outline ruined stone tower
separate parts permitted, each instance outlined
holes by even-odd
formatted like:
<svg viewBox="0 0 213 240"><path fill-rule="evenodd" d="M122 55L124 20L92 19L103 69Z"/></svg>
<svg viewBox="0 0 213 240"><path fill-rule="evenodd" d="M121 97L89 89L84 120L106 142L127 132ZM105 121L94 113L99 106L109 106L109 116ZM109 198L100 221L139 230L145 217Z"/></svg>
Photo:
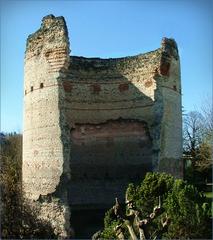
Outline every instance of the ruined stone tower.
<svg viewBox="0 0 213 240"><path fill-rule="evenodd" d="M36 32L28 37L25 56L24 111L23 156L23 187L26 198L40 209L39 217L50 221L56 233L62 237L69 235L71 218L71 224L76 225L69 212L103 209L110 207L116 197L123 199L125 189L128 183L141 181L147 171L158 171L170 173L177 177L181 176L180 165L182 150L181 92L180 77L180 66L177 45L173 39L164 38L159 49L151 52L130 57L111 59L89 58L70 56L68 33L64 18L49 15L43 18L41 28Z"/></svg>

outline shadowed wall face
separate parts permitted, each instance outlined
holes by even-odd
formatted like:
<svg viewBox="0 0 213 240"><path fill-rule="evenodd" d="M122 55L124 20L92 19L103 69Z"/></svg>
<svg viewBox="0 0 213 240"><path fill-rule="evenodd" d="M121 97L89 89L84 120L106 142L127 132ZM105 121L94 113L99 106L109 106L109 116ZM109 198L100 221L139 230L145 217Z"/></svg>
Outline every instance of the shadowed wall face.
<svg viewBox="0 0 213 240"><path fill-rule="evenodd" d="M146 123L133 120L124 120L120 119L100 124L78 124L75 128L71 130L71 143L72 149L70 158L71 160L72 172L73 172L70 185L70 202L72 206L86 205L92 207L106 207L113 203L115 197L124 198L124 193L121 189L125 188L130 181L137 181L143 177L146 172L152 170L152 145Z"/></svg>
<svg viewBox="0 0 213 240"><path fill-rule="evenodd" d="M115 196L124 202L125 190L129 182L136 182L142 180L146 172L153 170L152 161L152 143L149 130L154 118L153 113L153 107L155 99L156 81L154 78L155 73L160 61L160 49L152 52L132 57L128 57L116 59L103 59L97 58L71 57L69 67L62 77L62 82L65 94L66 118L71 130L71 142L70 159L71 179L69 185L69 201L73 209L78 208L82 208L93 209L110 207L113 204Z"/></svg>

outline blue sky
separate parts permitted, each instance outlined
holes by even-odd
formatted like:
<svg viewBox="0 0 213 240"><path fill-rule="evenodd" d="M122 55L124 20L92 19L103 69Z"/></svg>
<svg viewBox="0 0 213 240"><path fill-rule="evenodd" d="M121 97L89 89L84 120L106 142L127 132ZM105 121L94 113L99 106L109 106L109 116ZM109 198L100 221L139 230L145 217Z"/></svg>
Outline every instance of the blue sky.
<svg viewBox="0 0 213 240"><path fill-rule="evenodd" d="M118 57L137 54L150 51L159 48L161 40L164 36L174 38L178 44L181 60L182 88L183 93L182 102L184 109L188 111L199 109L203 102L207 97L212 102L212 67L213 63L212 58L213 51L212 42L213 19L212 15L213 9L213 5L211 0L170 0L147 1L149 0L133 1L129 0L123 1L64 1L60 0L38 1L22 0L16 1L4 0L0 0L1 4L1 131L9 132L13 131L22 132L23 98L23 65L26 40L28 35L36 31L40 26L42 17L51 13L57 16L61 15L65 17L67 23L71 45L71 54L76 55L89 57L93 56L104 57Z"/></svg>

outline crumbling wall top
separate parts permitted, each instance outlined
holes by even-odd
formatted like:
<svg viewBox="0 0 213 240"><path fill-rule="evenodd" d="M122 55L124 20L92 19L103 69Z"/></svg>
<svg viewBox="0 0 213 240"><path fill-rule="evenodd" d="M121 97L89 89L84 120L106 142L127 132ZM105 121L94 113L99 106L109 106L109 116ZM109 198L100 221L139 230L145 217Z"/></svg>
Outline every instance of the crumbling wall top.
<svg viewBox="0 0 213 240"><path fill-rule="evenodd" d="M175 40L171 38L168 38L164 37L161 42L161 48L162 50L164 55L173 56L177 61L179 58L178 53L178 49L177 44Z"/></svg>
<svg viewBox="0 0 213 240"><path fill-rule="evenodd" d="M34 33L28 36L27 40L26 49L26 53L28 52L32 52L36 50L37 54L39 54L43 48L63 47L69 48L68 30L67 29L66 23L64 17L60 16L61 17L55 17L55 16L51 14L44 17L42 20L41 26L39 30L38 30ZM68 52L70 52L68 48Z"/></svg>
<svg viewBox="0 0 213 240"><path fill-rule="evenodd" d="M160 60L161 54L161 48L157 49L157 50L142 54L140 54L133 56L124 57L118 58L87 58L83 57L73 56L69 57L71 58L69 69L72 71L76 70L77 71L82 70L87 71L91 70L96 71L100 71L109 70L117 72L123 72L124 70L131 69L137 69L142 67L148 66L152 64L156 66Z"/></svg>

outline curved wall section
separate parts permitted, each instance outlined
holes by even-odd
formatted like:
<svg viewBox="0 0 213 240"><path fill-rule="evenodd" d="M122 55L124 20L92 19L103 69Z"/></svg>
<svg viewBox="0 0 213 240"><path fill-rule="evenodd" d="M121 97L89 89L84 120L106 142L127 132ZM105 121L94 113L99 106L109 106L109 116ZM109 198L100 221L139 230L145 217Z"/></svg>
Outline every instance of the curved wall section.
<svg viewBox="0 0 213 240"><path fill-rule="evenodd" d="M152 113L152 109L155 99L156 82L154 78L155 75L160 63L160 49L146 54L137 55L139 56L114 59L82 58L84 57L71 57L69 72L64 75L63 82L64 89L66 93L66 102L67 114L70 124L90 122L93 123L104 122L110 119L116 119L120 117L126 119L131 118L149 121L153 118Z"/></svg>

